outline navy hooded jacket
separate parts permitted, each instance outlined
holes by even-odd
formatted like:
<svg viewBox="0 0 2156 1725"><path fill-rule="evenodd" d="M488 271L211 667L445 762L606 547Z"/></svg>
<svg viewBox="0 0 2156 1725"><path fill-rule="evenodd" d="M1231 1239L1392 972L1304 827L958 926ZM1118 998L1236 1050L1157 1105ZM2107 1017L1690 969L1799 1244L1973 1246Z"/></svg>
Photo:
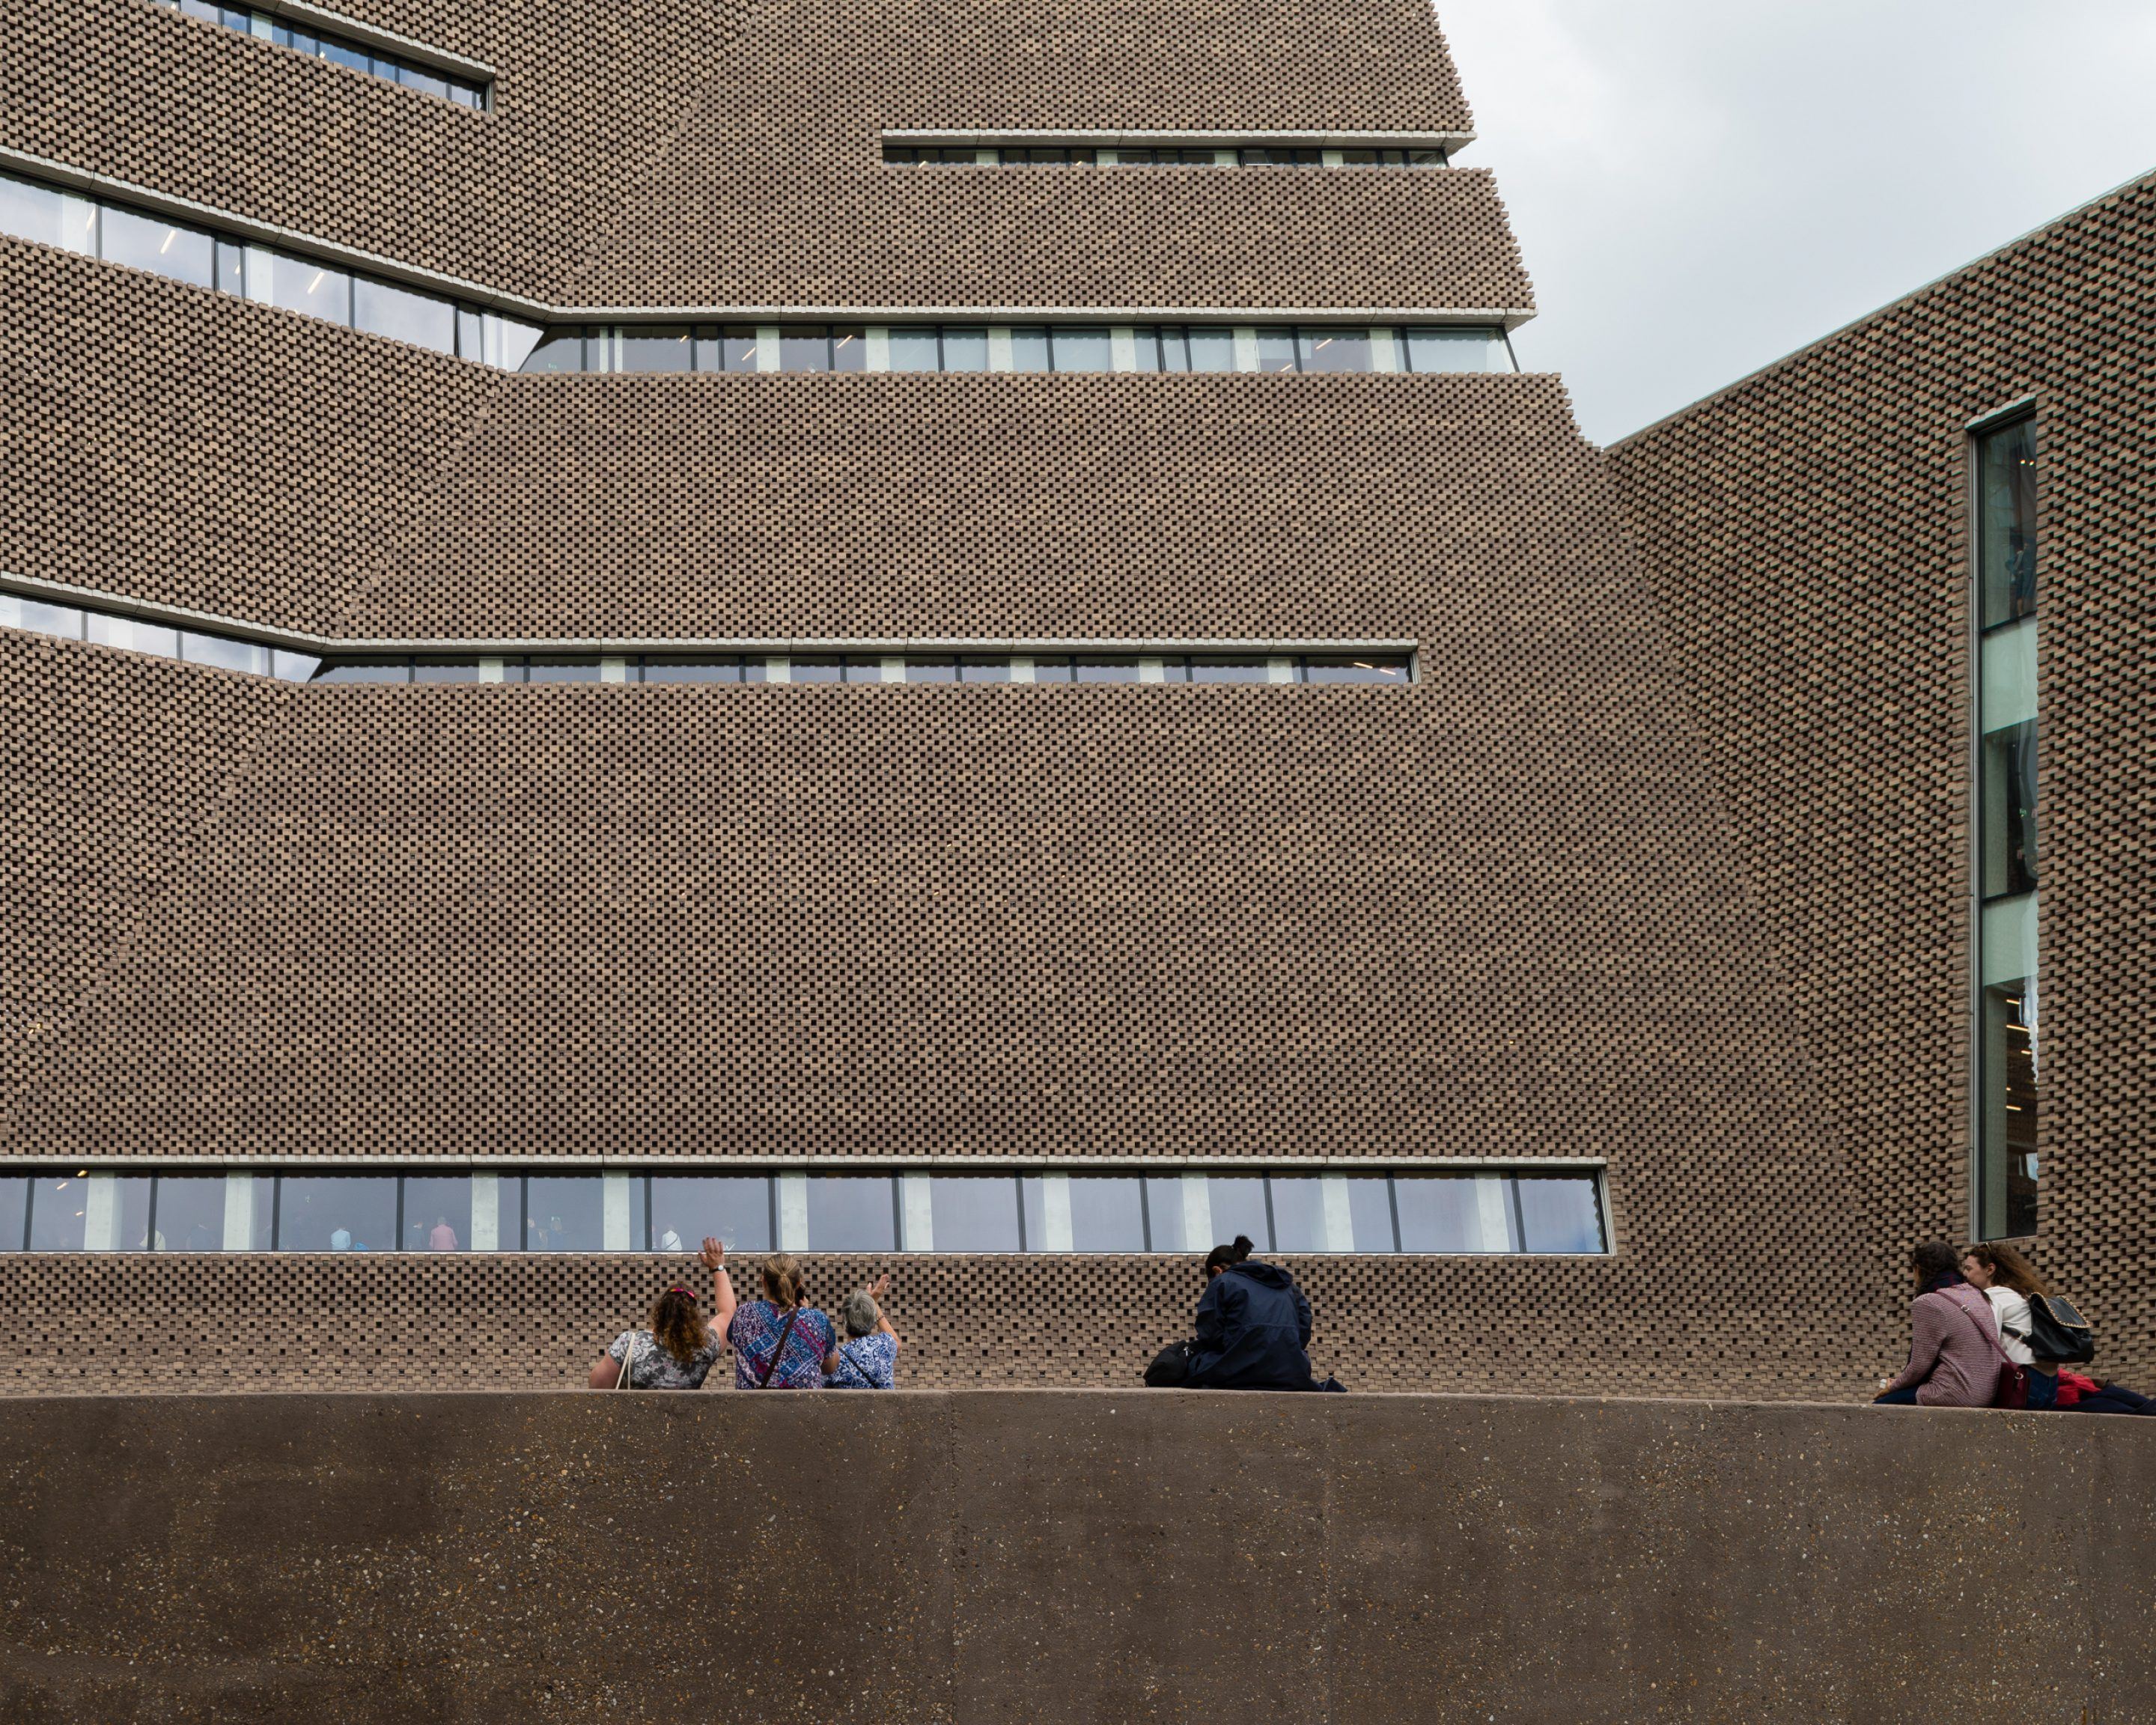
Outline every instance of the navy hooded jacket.
<svg viewBox="0 0 2156 1725"><path fill-rule="evenodd" d="M1195 1347L1183 1387L1195 1389L1314 1390L1321 1387L1313 1381L1306 1348L1312 1330L1312 1306L1287 1271L1272 1264L1248 1260L1230 1265L1210 1282L1197 1309Z"/></svg>

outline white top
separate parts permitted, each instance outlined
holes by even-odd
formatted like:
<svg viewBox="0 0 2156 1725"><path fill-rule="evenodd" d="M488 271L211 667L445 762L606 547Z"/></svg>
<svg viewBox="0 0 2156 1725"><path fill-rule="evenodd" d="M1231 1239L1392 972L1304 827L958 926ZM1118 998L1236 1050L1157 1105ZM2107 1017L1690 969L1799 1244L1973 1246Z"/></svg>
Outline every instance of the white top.
<svg viewBox="0 0 2156 1725"><path fill-rule="evenodd" d="M2004 1286L1994 1286L1983 1291L1992 1306L1994 1316L2000 1328L2002 1343L2010 1358L2022 1366L2033 1364L2034 1356L2026 1338L2032 1325L2029 1303L2024 1295Z"/></svg>

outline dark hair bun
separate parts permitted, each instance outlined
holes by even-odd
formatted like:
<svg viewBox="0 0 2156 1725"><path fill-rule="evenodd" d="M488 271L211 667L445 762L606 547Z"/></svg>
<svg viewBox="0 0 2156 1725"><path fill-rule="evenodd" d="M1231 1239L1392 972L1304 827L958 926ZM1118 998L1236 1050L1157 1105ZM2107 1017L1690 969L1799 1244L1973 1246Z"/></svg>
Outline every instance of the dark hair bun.
<svg viewBox="0 0 2156 1725"><path fill-rule="evenodd" d="M1253 1249L1253 1243L1248 1236L1239 1235L1233 1242L1234 1261L1240 1262L1247 1260Z"/></svg>

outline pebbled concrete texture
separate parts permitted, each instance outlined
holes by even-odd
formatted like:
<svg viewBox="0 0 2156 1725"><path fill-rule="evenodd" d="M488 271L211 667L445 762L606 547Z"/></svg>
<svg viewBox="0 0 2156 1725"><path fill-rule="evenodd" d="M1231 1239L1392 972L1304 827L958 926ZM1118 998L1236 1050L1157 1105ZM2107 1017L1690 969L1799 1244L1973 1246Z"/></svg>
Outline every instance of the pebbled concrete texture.
<svg viewBox="0 0 2156 1725"><path fill-rule="evenodd" d="M1272 1722L2006 1719L2067 1724L2156 1718L2156 1430L2133 1420L1807 1405L1406 1395L1320 1397L1086 1391L920 1392L872 1395L447 1394L44 1398L0 1404L0 1717L8 1721L384 1721L1170 1722L1258 1708Z"/></svg>

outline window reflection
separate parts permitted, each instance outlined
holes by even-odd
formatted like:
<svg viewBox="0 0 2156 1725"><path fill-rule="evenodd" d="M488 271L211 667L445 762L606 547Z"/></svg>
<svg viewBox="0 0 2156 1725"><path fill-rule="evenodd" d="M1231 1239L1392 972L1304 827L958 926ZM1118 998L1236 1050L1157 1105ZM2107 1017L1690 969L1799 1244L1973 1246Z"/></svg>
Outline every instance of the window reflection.
<svg viewBox="0 0 2156 1725"><path fill-rule="evenodd" d="M367 1251L396 1249L397 1178L345 1175L308 1177L280 1176L277 1186L276 1248L283 1251Z"/></svg>
<svg viewBox="0 0 2156 1725"><path fill-rule="evenodd" d="M695 1252L706 1235L721 1240L729 1250L767 1251L773 1248L773 1186L769 1176L681 1177L654 1176L649 1182L654 1250Z"/></svg>
<svg viewBox="0 0 2156 1725"><path fill-rule="evenodd" d="M888 1176L811 1176L807 1179L808 1250L821 1252L890 1251L896 1249L897 1238L894 1182Z"/></svg>
<svg viewBox="0 0 2156 1725"><path fill-rule="evenodd" d="M457 1252L472 1250L471 1219L473 1183L470 1177L415 1176L404 1178L403 1249L412 1251Z"/></svg>
<svg viewBox="0 0 2156 1725"><path fill-rule="evenodd" d="M1979 589L1982 624L1987 629L2035 614L2037 547L2037 483L2035 424L2031 418L1989 433L1979 440Z"/></svg>
<svg viewBox="0 0 2156 1725"><path fill-rule="evenodd" d="M1071 1177L1069 1187L1073 1250L1081 1252L1142 1252L1147 1249L1144 1206L1138 1178L1109 1176Z"/></svg>
<svg viewBox="0 0 2156 1725"><path fill-rule="evenodd" d="M524 1182L524 1250L538 1252L597 1252L605 1249L603 1180L600 1176L528 1176Z"/></svg>
<svg viewBox="0 0 2156 1725"><path fill-rule="evenodd" d="M222 1175L157 1176L153 1196L157 1250L199 1252L220 1250L223 1248L227 1205L227 1182Z"/></svg>
<svg viewBox="0 0 2156 1725"><path fill-rule="evenodd" d="M939 1252L1018 1252L1021 1248L1019 1183L1016 1178L931 1176L929 1183L934 1249Z"/></svg>
<svg viewBox="0 0 2156 1725"><path fill-rule="evenodd" d="M1596 1182L1590 1178L1557 1176L1519 1176L1511 1181L1516 1197L1521 1250L1531 1253L1599 1253L1605 1249Z"/></svg>

